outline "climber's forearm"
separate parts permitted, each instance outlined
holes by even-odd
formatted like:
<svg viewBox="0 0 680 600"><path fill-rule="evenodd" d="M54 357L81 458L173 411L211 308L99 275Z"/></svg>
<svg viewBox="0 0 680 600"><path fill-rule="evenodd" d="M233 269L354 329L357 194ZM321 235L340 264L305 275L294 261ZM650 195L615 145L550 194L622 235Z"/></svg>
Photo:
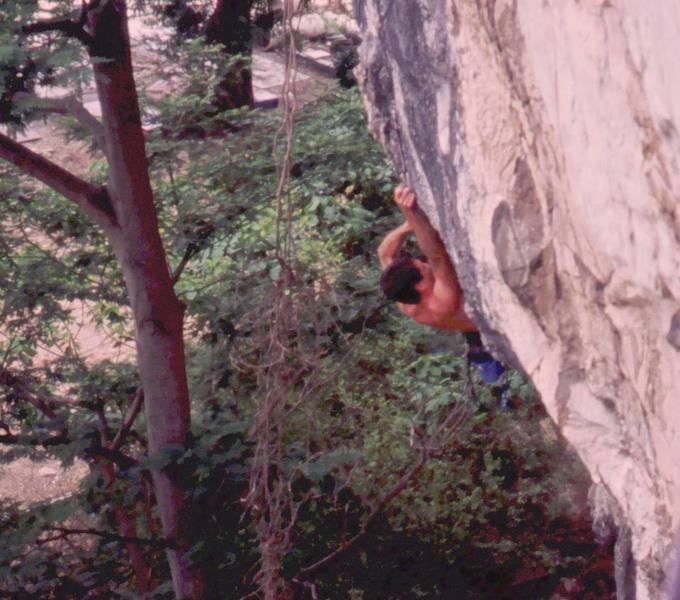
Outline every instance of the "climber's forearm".
<svg viewBox="0 0 680 600"><path fill-rule="evenodd" d="M411 224L406 220L403 224L389 232L380 244L377 251L378 257L383 268L387 268L399 253L405 241L411 230Z"/></svg>
<svg viewBox="0 0 680 600"><path fill-rule="evenodd" d="M425 215L418 207L411 209L403 210L404 217L409 224L415 236L420 249L430 262L434 262L443 259L449 260L445 247L437 231L433 228Z"/></svg>
<svg viewBox="0 0 680 600"><path fill-rule="evenodd" d="M415 194L406 184L401 184L395 190L394 201L401 211L414 234L421 250L431 263L442 261L448 261L448 257L443 243L438 233L431 225L427 217L418 207Z"/></svg>

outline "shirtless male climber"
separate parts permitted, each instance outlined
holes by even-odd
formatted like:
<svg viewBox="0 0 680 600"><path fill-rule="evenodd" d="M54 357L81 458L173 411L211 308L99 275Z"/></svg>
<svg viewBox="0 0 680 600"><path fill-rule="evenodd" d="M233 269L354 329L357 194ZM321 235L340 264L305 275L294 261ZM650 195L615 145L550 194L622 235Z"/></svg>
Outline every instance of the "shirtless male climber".
<svg viewBox="0 0 680 600"><path fill-rule="evenodd" d="M377 251L380 262L384 270L381 279L381 286L387 298L396 302L399 309L415 321L438 329L463 332L469 345L468 360L478 368L482 380L487 383L495 383L504 372L504 367L499 363L484 349L477 328L464 311L463 294L455 271L440 237L423 212L418 208L415 193L403 184L396 188L394 200L404 216L404 223L388 233L379 246ZM425 256L421 258L414 257L403 251L402 246L411 232L414 234L418 245Z"/></svg>

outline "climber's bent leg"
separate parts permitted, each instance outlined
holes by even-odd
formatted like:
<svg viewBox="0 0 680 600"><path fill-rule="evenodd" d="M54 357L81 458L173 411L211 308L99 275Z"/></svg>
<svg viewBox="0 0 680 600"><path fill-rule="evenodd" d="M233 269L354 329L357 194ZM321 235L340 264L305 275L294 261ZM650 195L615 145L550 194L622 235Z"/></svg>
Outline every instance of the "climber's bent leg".
<svg viewBox="0 0 680 600"><path fill-rule="evenodd" d="M492 355L487 352L482 343L479 333L475 332L467 332L463 333L468 345L467 360L476 367L483 382L488 384L492 384L497 382L505 372L505 368L501 363L494 359Z"/></svg>

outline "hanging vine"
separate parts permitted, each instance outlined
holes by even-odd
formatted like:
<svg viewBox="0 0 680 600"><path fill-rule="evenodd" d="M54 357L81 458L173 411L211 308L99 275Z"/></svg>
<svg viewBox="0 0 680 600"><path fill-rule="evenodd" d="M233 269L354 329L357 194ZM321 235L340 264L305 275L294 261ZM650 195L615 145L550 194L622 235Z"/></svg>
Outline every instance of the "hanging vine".
<svg viewBox="0 0 680 600"><path fill-rule="evenodd" d="M297 71L294 29L295 9L293 2L286 0L283 5L284 75L281 97L282 121L274 136L274 159L277 173L275 239L275 254L280 270L267 306L257 307L246 319L259 349L255 349L256 364L246 363L243 353L233 359L236 366L256 372L260 401L249 436L255 444L249 482L249 492L244 502L247 512L254 521L260 556L257 572L253 579L258 588L256 594L267 600L275 600L289 596L289 588L281 574L281 562L291 544L291 537L300 505L292 493L293 474L286 471L283 456L286 412L304 399L303 375L317 363L319 357L305 351L305 345L298 342L307 335L303 330L304 318L298 309L314 301L308 292L296 285L296 266L293 230L293 207L289 189L295 129L295 115L298 105L295 77Z"/></svg>
<svg viewBox="0 0 680 600"><path fill-rule="evenodd" d="M334 296L331 278L321 277L311 285L301 277L302 269L296 256L294 226L294 207L290 192L290 175L292 167L298 97L296 88L297 56L295 21L298 15L292 0L286 0L283 7L284 75L281 98L281 123L274 136L274 159L277 175L274 253L280 268L269 295L242 320L239 327L250 332L248 339L232 352L231 360L236 368L257 376L258 404L248 436L254 445L247 495L243 499L245 517L252 518L258 542L259 559L253 579L258 589L249 596L272 600L294 598L293 585L304 588L313 600L318 597L312 576L342 555L366 534L380 512L418 476L429 459L439 454L469 416L470 405L455 401L450 411L430 434L417 434L413 428L410 443L415 459L412 465L401 473L395 485L373 504L360 530L331 553L302 569L287 582L282 573L282 561L291 548L299 511L308 498L292 489L294 482L304 475L304 467L321 456L306 448L306 455L293 462L285 453L290 444L290 418L302 406L311 401L322 387L339 374L348 360L353 360L351 351L330 370L321 368L325 350L316 342L327 330L328 316L340 309L327 301ZM341 487L347 486L353 473L351 469ZM366 319L373 317L380 305Z"/></svg>

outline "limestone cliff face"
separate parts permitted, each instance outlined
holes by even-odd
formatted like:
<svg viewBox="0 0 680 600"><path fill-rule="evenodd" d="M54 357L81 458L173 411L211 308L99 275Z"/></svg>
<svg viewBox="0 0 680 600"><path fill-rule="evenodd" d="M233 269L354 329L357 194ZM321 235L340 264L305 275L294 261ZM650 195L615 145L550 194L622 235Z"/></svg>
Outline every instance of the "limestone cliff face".
<svg viewBox="0 0 680 600"><path fill-rule="evenodd" d="M663 577L674 532L680 523L680 100L680 1L660 0L355 0L355 13L362 31L361 80L371 125L409 179L434 225L440 230L458 270L469 310L493 350L524 370L536 385L550 414L585 462L597 487L597 496L621 526L630 527L634 560L634 598L662 598Z"/></svg>

